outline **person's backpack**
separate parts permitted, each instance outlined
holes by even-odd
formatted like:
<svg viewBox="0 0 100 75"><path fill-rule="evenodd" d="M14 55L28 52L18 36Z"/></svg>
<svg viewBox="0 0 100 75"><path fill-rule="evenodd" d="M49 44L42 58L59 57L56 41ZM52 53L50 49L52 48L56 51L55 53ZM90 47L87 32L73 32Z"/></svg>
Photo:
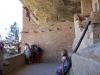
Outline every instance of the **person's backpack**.
<svg viewBox="0 0 100 75"><path fill-rule="evenodd" d="M72 65L71 58L69 58L65 61L67 61L67 66L62 68L64 68L63 70L64 72L63 71L64 75L67 75L69 73L70 69L70 68ZM64 62L64 64L65 64L65 63Z"/></svg>
<svg viewBox="0 0 100 75"><path fill-rule="evenodd" d="M38 52L41 53L43 52L42 48L38 47Z"/></svg>

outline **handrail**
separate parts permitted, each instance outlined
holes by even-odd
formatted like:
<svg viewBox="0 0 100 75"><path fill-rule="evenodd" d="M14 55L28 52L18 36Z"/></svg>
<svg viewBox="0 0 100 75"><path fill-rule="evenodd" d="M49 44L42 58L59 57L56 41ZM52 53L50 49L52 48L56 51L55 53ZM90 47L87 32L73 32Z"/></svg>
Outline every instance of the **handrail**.
<svg viewBox="0 0 100 75"><path fill-rule="evenodd" d="M87 31L89 26L91 23L91 21L89 21L84 30L80 39L75 48L76 49L74 49L72 54L73 54L77 52L78 48L79 48L82 41ZM69 64L70 63L68 67L68 70L69 72L72 66L72 63L71 59L72 55L69 57L70 62L69 60ZM67 73L63 75L65 75L69 74L66 72Z"/></svg>
<svg viewBox="0 0 100 75"><path fill-rule="evenodd" d="M91 21L89 21L83 32L83 33L80 39L73 52L74 53L76 53L78 49L79 48L82 41L87 31L89 26L91 23Z"/></svg>

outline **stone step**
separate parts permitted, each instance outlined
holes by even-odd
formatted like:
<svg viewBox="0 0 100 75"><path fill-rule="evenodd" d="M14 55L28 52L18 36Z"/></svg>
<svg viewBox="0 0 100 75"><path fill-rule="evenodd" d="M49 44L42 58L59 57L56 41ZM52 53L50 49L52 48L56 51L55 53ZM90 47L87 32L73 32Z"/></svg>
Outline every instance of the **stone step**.
<svg viewBox="0 0 100 75"><path fill-rule="evenodd" d="M93 59L84 57L76 54L73 54L72 57L72 70L73 74L70 75L100 75L100 62L97 61Z"/></svg>

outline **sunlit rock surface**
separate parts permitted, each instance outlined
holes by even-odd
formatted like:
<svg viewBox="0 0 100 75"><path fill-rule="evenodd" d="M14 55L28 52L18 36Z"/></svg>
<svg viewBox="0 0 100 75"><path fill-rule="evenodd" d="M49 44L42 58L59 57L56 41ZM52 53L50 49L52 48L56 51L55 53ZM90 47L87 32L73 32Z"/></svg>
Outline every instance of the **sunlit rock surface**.
<svg viewBox="0 0 100 75"><path fill-rule="evenodd" d="M34 19L34 20L36 23L41 25L55 23L53 22L59 21L63 21L68 20L73 21L73 15L75 12L79 12L80 10L80 2L78 1L79 2L75 2L72 0L21 0L24 5L24 6L28 8L31 14Z"/></svg>

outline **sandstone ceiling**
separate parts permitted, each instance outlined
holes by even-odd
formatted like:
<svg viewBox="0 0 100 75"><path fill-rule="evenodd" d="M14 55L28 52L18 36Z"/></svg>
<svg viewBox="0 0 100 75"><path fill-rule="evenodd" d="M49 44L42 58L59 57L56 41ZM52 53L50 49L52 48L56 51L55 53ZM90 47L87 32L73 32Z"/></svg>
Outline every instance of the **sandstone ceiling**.
<svg viewBox="0 0 100 75"><path fill-rule="evenodd" d="M30 13L32 19L33 17L33 19L36 23L41 25L42 23L42 25L46 24L50 24L58 21L63 21L68 20L73 21L73 14L76 12L80 11L80 3L78 1L76 2L72 0L21 0L24 5L24 7L27 7ZM77 10L77 6L79 6L78 8Z"/></svg>

